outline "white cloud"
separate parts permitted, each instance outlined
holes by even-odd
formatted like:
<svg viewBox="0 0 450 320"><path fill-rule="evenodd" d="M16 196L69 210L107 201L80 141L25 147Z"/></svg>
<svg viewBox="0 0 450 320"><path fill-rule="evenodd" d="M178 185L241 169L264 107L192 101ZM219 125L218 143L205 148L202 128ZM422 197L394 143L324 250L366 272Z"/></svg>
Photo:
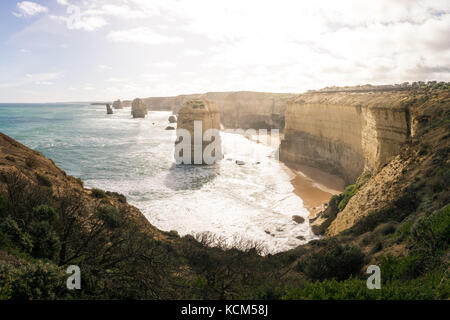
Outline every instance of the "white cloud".
<svg viewBox="0 0 450 320"><path fill-rule="evenodd" d="M111 67L107 65L98 65L97 68L102 71L111 70L112 70L112 67Z"/></svg>
<svg viewBox="0 0 450 320"><path fill-rule="evenodd" d="M189 56L199 56L203 54L203 52L199 50L195 49L188 49L184 51L184 55Z"/></svg>
<svg viewBox="0 0 450 320"><path fill-rule="evenodd" d="M164 44L175 44L183 42L183 39L179 37L169 36L164 35L158 33L147 27L138 27L136 28L122 30L112 31L107 35L107 39L111 41L118 42L127 42L134 43L155 45Z"/></svg>
<svg viewBox="0 0 450 320"><path fill-rule="evenodd" d="M92 64L98 70L109 70L98 65L110 64L115 73L94 73L96 90L88 93L93 95L112 94L109 98L171 94L220 90L299 91L331 85L371 84L423 80L450 80L450 1L446 0L383 0L371 1L349 0L336 1L328 0L307 1L289 0L100 0L56 0L62 7L51 8L53 16L45 15L27 27L32 31L15 38L16 48L25 48L37 55L41 53L32 46L38 38L50 41L44 34L50 34L56 45L67 43L71 49L64 51L66 61L74 61L88 52L90 61L86 64L73 64L80 67L74 74L90 73ZM80 7L80 19L74 24L75 30L98 31L89 35L69 31L49 19L66 24L70 15L64 12L69 3ZM70 80L64 86L74 85L83 95L84 80ZM148 75L142 75L142 65L147 68ZM52 55L63 54L61 50L53 50ZM16 85L19 79L3 85ZM98 44L99 51L92 48L92 43ZM47 70L54 66L48 61ZM50 60L44 56L41 61Z"/></svg>
<svg viewBox="0 0 450 320"><path fill-rule="evenodd" d="M81 14L78 16L60 16L50 15L49 17L51 20L66 24L68 28L73 30L94 31L109 24L104 18L96 16L86 16Z"/></svg>
<svg viewBox="0 0 450 320"><path fill-rule="evenodd" d="M149 67L162 68L168 69L169 68L174 68L178 65L177 64L171 61L159 61L161 62L157 62L149 64L148 65Z"/></svg>
<svg viewBox="0 0 450 320"><path fill-rule="evenodd" d="M65 6L69 6L71 4L66 0L56 0L59 5Z"/></svg>
<svg viewBox="0 0 450 320"><path fill-rule="evenodd" d="M16 6L18 11L19 12L13 12L13 15L17 17L29 17L37 15L42 13L46 13L48 12L48 8L37 3L28 1L21 1L23 2L18 2Z"/></svg>

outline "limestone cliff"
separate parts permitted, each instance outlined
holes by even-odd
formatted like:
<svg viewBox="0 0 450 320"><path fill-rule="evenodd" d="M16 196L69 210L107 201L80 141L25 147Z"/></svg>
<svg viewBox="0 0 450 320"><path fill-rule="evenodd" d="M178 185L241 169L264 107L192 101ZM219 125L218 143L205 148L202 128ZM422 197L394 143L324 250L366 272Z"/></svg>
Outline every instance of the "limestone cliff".
<svg viewBox="0 0 450 320"><path fill-rule="evenodd" d="M280 149L280 158L284 161L312 165L341 176L349 183L353 183L364 170L373 171L387 163L393 156L397 154L411 135L411 116L408 106L414 98L406 92L315 92L303 94L287 104L285 134Z"/></svg>
<svg viewBox="0 0 450 320"><path fill-rule="evenodd" d="M148 111L145 105L141 99L137 98L133 100L132 105L131 113L134 119L135 118L145 118L146 114L147 116Z"/></svg>
<svg viewBox="0 0 450 320"><path fill-rule="evenodd" d="M450 92L447 87L431 83L426 86L395 89L391 87L362 90L329 90L305 93L287 104L285 135L280 147L280 158L284 161L311 165L331 172L344 178L348 184L353 184L363 172L369 173L373 176L364 183L345 205L340 204L340 208L331 214L324 211L324 217L319 224L326 237L331 237L362 224L366 227L389 221L401 222L406 217L414 219L431 210L436 210L447 204L449 200L448 176L450 168L449 158L450 142L449 138Z"/></svg>
<svg viewBox="0 0 450 320"><path fill-rule="evenodd" d="M437 90L426 92L408 92L407 97L399 96L398 104L406 110L406 125L410 130L410 138L400 146L391 139L381 143L395 145L395 148L387 148L383 159L376 152L374 166L379 165L373 175L357 193L349 201L342 212L339 212L336 218L326 230L325 236L330 237L350 228L363 221L381 221L382 219L399 222L406 217L410 220L439 209L448 204L450 200L450 186L448 182L450 174L450 90ZM387 161L388 155L394 155L384 166L382 161ZM386 131L381 131L383 137L387 136ZM396 147L402 149L395 154ZM391 123L387 122L384 128Z"/></svg>
<svg viewBox="0 0 450 320"><path fill-rule="evenodd" d="M155 97L143 99L149 110L164 110L171 111L176 114L186 101L193 99L205 99L215 103L220 111L223 126L229 128L240 128L244 129L251 128L284 128L284 115L287 101L295 97L295 94L272 93L256 92L246 92L212 92L203 94L181 95L174 97Z"/></svg>
<svg viewBox="0 0 450 320"><path fill-rule="evenodd" d="M113 108L116 109L122 109L123 107L123 105L120 99L118 100L113 102Z"/></svg>
<svg viewBox="0 0 450 320"><path fill-rule="evenodd" d="M179 151L175 148L175 157L178 163L181 158L187 154L183 154L187 149L190 154L190 162L186 163L184 160L180 163L189 164L195 164L195 149L202 150L201 159L199 159L200 163L204 164L208 162L203 157L206 148L211 142L203 140L204 134L207 130L212 129L220 130L220 113L214 102L200 99L195 99L185 102L182 108L178 111L177 128L177 141L174 143L177 145L182 142L187 143L186 148ZM195 121L201 121L202 129L200 133L202 139L201 146L197 146L195 143ZM180 129L183 129L188 131L190 135L190 141L185 141ZM215 151L213 151L211 156L215 157L216 155ZM219 143L219 149L221 148Z"/></svg>

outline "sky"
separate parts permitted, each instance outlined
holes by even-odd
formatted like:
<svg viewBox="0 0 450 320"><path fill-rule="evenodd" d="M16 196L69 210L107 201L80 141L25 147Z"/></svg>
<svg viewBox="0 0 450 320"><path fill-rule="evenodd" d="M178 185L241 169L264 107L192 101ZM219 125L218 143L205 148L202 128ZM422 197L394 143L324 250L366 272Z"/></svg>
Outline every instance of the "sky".
<svg viewBox="0 0 450 320"><path fill-rule="evenodd" d="M450 81L450 0L370 0L313 1L285 0L48 0L24 1L1 0L0 5L0 102L35 102L98 101L221 91L259 91L300 93L307 90L336 85L383 84L430 80Z"/></svg>

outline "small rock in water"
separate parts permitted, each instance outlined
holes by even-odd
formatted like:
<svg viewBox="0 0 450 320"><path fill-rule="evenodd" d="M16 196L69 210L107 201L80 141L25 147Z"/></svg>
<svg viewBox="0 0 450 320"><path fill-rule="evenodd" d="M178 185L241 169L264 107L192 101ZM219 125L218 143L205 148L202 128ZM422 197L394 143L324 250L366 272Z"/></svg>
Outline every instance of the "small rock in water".
<svg viewBox="0 0 450 320"><path fill-rule="evenodd" d="M175 128L171 126L169 126L164 129L166 130L175 130Z"/></svg>
<svg viewBox="0 0 450 320"><path fill-rule="evenodd" d="M245 162L240 160L236 160L235 163L238 165L245 165Z"/></svg>
<svg viewBox="0 0 450 320"><path fill-rule="evenodd" d="M170 116L168 120L169 120L170 123L176 123L177 122L177 118L173 115L171 116Z"/></svg>
<svg viewBox="0 0 450 320"><path fill-rule="evenodd" d="M299 224L301 224L305 222L305 219L302 217L297 215L293 215L295 216L292 216L293 221L294 221Z"/></svg>
<svg viewBox="0 0 450 320"><path fill-rule="evenodd" d="M304 241L307 239L303 236L297 236L296 238L299 240Z"/></svg>

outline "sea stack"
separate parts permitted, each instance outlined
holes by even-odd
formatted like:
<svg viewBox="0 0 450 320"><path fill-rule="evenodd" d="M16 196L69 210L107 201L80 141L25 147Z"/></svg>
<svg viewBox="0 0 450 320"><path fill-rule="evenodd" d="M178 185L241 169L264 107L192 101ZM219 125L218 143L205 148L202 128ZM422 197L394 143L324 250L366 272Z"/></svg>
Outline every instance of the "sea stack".
<svg viewBox="0 0 450 320"><path fill-rule="evenodd" d="M168 120L170 124L171 123L176 123L177 122L177 118L173 115L171 115Z"/></svg>
<svg viewBox="0 0 450 320"><path fill-rule="evenodd" d="M113 108L116 109L123 109L123 105L120 99L118 100L113 102Z"/></svg>
<svg viewBox="0 0 450 320"><path fill-rule="evenodd" d="M178 164L212 164L223 158L221 150L220 129L220 111L214 102L201 99L193 99L185 102L178 112L177 127L177 139L175 143L175 158ZM213 135L209 136L204 133L210 129L215 129L208 132ZM195 137L200 138L200 143L196 143ZM184 138L188 132L190 140ZM190 154L185 154L186 151Z"/></svg>
<svg viewBox="0 0 450 320"><path fill-rule="evenodd" d="M106 107L108 116L109 114L113 114L113 111L109 103L108 105L107 103Z"/></svg>
<svg viewBox="0 0 450 320"><path fill-rule="evenodd" d="M145 118L148 112L146 106L142 100L138 98L137 98L133 100L132 104L132 108L131 113L133 116L133 118Z"/></svg>

